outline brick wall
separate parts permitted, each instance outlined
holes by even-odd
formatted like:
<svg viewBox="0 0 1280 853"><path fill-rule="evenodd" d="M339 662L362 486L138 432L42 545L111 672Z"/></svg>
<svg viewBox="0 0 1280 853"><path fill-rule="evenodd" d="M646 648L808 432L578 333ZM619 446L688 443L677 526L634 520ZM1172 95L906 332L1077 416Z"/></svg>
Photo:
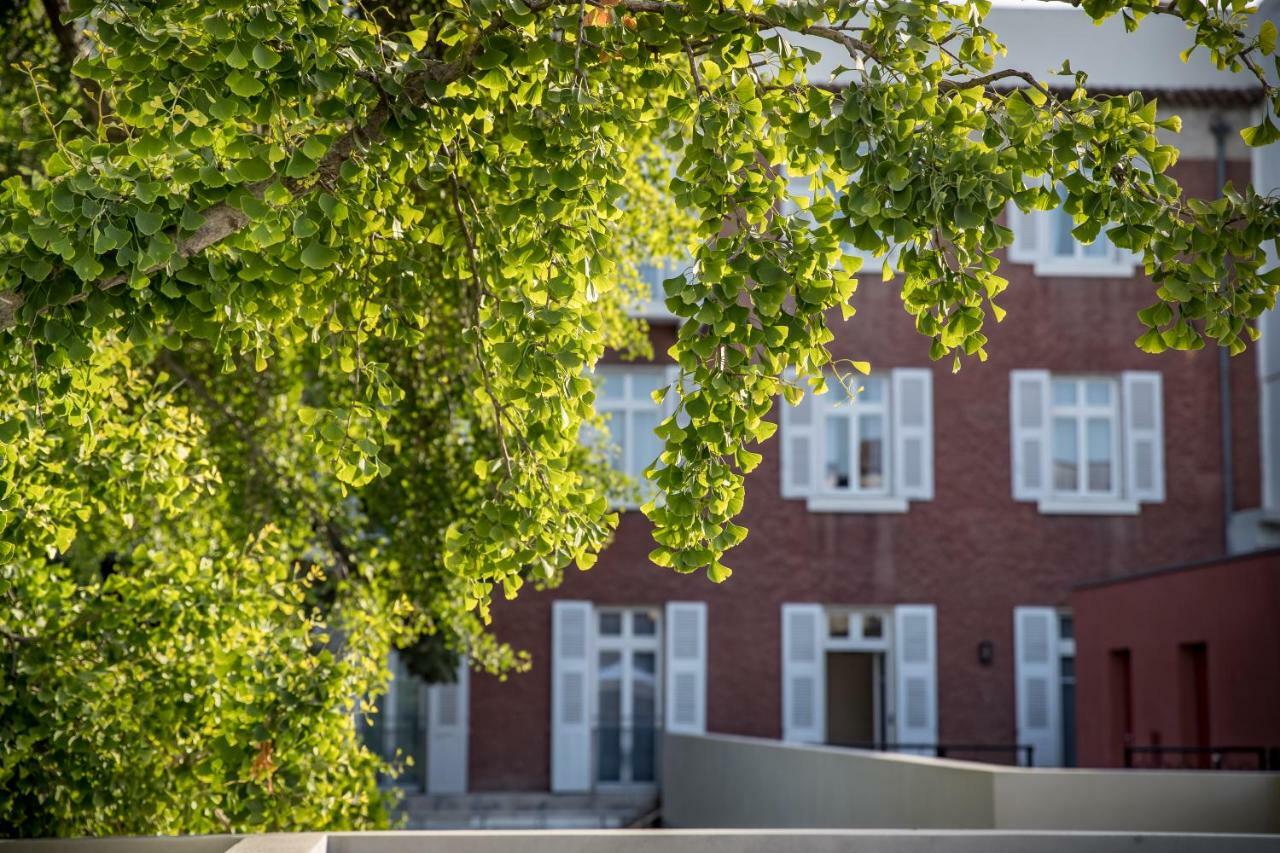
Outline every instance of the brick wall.
<svg viewBox="0 0 1280 853"><path fill-rule="evenodd" d="M949 361L934 366L935 500L913 503L906 515L814 514L802 502L780 498L777 443L765 447L765 461L750 477L742 521L752 532L729 558L735 576L721 586L651 566L648 524L637 512L625 515L614 543L590 573L571 573L556 593L523 592L518 601L495 606L496 634L533 654L533 671L501 683L487 677L473 678L470 765L472 789L546 789L549 783L550 607L553 596L591 600L599 604L652 604L700 598L708 602L708 730L766 737L780 736L780 605L785 602L852 604L934 603L938 609L939 736L944 742L1005 743L1015 740L1011 610L1017 605L1066 605L1073 584L1163 564L1213 557L1223 548L1217 351L1146 356L1132 345L1142 330L1135 314L1155 299L1146 278L1036 278L1028 265L1005 264L1002 272L1012 283L1000 302L1009 312L1004 324L989 323L990 359L951 374ZM1021 368L1084 372L1160 369L1164 374L1166 503L1144 506L1138 517L1040 516L1035 505L1012 501L1010 481L1009 371ZM892 284L882 284L877 274L864 280L854 298L857 316L837 328L834 355L870 360L879 368L928 365L928 341L916 333ZM1258 505L1256 377L1252 350L1233 361L1237 509ZM1173 173L1193 195L1213 195L1215 170L1211 160L1181 162ZM981 640L995 643L992 665L979 666L976 649ZM1248 162L1234 162L1229 173L1238 184L1248 181ZM670 331L657 330L654 350L661 359L671 339Z"/></svg>

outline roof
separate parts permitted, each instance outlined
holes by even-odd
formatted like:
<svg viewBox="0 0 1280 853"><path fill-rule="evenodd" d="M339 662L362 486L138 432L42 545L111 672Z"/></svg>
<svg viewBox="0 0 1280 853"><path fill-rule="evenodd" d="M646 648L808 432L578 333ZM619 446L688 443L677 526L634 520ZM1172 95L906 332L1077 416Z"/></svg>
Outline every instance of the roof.
<svg viewBox="0 0 1280 853"><path fill-rule="evenodd" d="M1072 588L1078 591L1143 580L1161 576L1221 566L1223 567L1258 559L1276 559L1276 567L1280 568L1280 547L1232 555L1226 555L1214 558L1166 566L1115 577L1098 579L1077 584Z"/></svg>

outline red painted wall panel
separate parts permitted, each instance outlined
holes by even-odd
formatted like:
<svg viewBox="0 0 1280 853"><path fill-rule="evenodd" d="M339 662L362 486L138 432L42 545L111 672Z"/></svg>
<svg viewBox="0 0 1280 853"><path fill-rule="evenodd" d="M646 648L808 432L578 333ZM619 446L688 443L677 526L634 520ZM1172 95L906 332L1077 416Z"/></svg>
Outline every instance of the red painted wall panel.
<svg viewBox="0 0 1280 853"><path fill-rule="evenodd" d="M1280 552L1274 551L1075 591L1071 598L1077 633L1079 748L1082 763L1097 766L1123 766L1123 752L1113 711L1123 687L1108 675L1109 658L1118 650L1128 650L1131 663L1133 745L1194 745L1187 697L1185 644L1204 644L1207 659L1208 693L1208 745L1280 747L1280 566Z"/></svg>

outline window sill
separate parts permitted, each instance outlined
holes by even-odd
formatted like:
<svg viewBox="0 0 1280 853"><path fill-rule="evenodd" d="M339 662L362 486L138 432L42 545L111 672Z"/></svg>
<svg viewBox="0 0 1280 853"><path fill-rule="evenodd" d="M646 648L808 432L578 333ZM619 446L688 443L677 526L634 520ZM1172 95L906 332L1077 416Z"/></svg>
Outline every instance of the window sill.
<svg viewBox="0 0 1280 853"><path fill-rule="evenodd" d="M1090 515L1113 516L1135 516L1139 514L1140 507L1137 501L1119 500L1097 500L1057 498L1041 499L1038 503L1039 513L1047 515Z"/></svg>
<svg viewBox="0 0 1280 853"><path fill-rule="evenodd" d="M653 322L669 322L676 323L680 322L680 318L667 309L664 304L656 302L650 302L633 306L626 311L628 316Z"/></svg>
<svg viewBox="0 0 1280 853"><path fill-rule="evenodd" d="M906 499L890 497L812 496L806 499L809 512L824 513L871 514L900 514L908 512L908 503Z"/></svg>
<svg viewBox="0 0 1280 853"><path fill-rule="evenodd" d="M1127 263L1096 262L1098 263L1061 261L1057 260L1047 261L1039 260L1034 262L1034 271L1037 276L1050 277L1076 277L1103 278L1132 277L1135 272L1135 265Z"/></svg>

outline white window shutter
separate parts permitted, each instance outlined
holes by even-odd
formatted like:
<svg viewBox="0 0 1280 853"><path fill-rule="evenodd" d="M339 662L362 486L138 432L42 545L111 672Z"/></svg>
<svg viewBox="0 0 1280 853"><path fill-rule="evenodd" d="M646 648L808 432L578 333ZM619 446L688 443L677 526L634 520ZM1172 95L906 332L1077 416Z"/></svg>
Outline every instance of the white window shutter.
<svg viewBox="0 0 1280 853"><path fill-rule="evenodd" d="M895 369L892 374L892 401L894 420L894 457L892 461L897 495L903 498L929 500L933 498L933 429L932 406L932 370L925 368Z"/></svg>
<svg viewBox="0 0 1280 853"><path fill-rule="evenodd" d="M1148 502L1161 502L1165 499L1162 382L1159 372L1128 371L1123 374L1123 388L1125 459L1127 497L1133 500Z"/></svg>
<svg viewBox="0 0 1280 853"><path fill-rule="evenodd" d="M455 682L451 684L436 684L428 687L427 792L433 794L466 793L467 787L469 696L469 670L465 657L459 664Z"/></svg>
<svg viewBox="0 0 1280 853"><path fill-rule="evenodd" d="M814 491L814 458L816 454L816 403L807 387L800 403L793 407L783 398L779 397L781 444L781 493L784 498L805 498Z"/></svg>
<svg viewBox="0 0 1280 853"><path fill-rule="evenodd" d="M1010 373L1011 392L1010 396L1012 471L1013 476L1012 491L1015 500L1038 500L1049 493L1048 442L1049 372L1042 370L1015 370Z"/></svg>
<svg viewBox="0 0 1280 853"><path fill-rule="evenodd" d="M920 745L919 753L931 754L938 741L938 725L936 611L934 605L899 605L894 612L895 694L896 742L904 744Z"/></svg>
<svg viewBox="0 0 1280 853"><path fill-rule="evenodd" d="M553 791L586 791L592 787L592 727L591 712L593 624L592 603L581 601L554 601L552 607L552 736L551 785Z"/></svg>
<svg viewBox="0 0 1280 853"><path fill-rule="evenodd" d="M1041 215L1039 211L1024 213L1012 201L1007 204L1008 218L1008 227L1013 231L1014 239L1008 250L1008 260L1019 263L1034 263L1038 258L1039 231Z"/></svg>
<svg viewBox="0 0 1280 853"><path fill-rule="evenodd" d="M1061 762L1061 721L1057 619L1056 610L1046 607L1016 607L1014 611L1015 677L1017 744L1033 746L1032 762L1036 766L1059 766ZM1019 761L1025 762L1025 757L1020 753Z"/></svg>
<svg viewBox="0 0 1280 853"><path fill-rule="evenodd" d="M783 604L782 609L782 635L783 741L821 743L825 741L825 655L824 646L826 623L823 607L816 604Z"/></svg>
<svg viewBox="0 0 1280 853"><path fill-rule="evenodd" d="M669 602L666 606L666 702L665 729L670 732L699 734L706 732L706 667L707 645L707 607L705 602Z"/></svg>

